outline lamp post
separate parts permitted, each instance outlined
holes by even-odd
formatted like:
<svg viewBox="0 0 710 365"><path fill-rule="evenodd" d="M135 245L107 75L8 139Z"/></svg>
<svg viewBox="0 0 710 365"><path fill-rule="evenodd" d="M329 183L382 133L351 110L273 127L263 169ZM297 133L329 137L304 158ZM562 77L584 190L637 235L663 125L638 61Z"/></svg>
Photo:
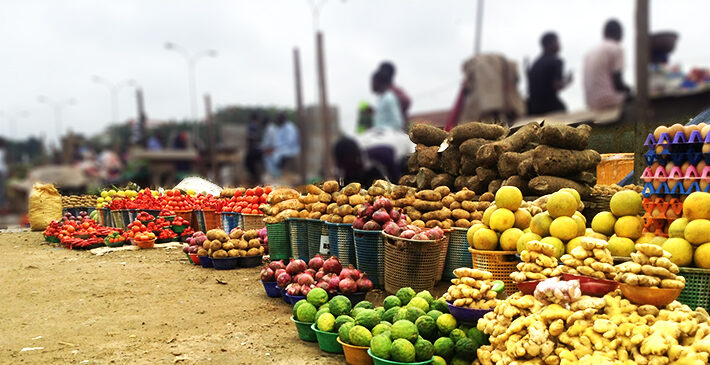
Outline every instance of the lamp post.
<svg viewBox="0 0 710 365"><path fill-rule="evenodd" d="M62 114L63 108L68 106L72 106L76 104L76 100L74 98L70 98L61 100L53 100L45 96L38 96L38 102L49 105L54 111L55 125L57 132L57 139L61 141L62 127Z"/></svg>
<svg viewBox="0 0 710 365"><path fill-rule="evenodd" d="M200 58L209 57L217 57L217 51L209 49L194 53L189 52L187 49L171 42L166 42L164 46L166 50L173 50L182 55L186 60L188 68L188 80L191 115L194 122L194 134L196 139L198 131L197 125L198 116L197 107L196 74L196 63Z"/></svg>
<svg viewBox="0 0 710 365"><path fill-rule="evenodd" d="M4 117L7 123L7 132L10 137L15 137L17 133L16 127L18 119L23 118L27 118L30 114L25 110L23 110L12 113L8 113L0 110L0 116Z"/></svg>
<svg viewBox="0 0 710 365"><path fill-rule="evenodd" d="M120 90L124 87L129 86L136 86L136 82L132 79L128 79L118 83L114 83L105 78L96 75L92 76L92 81L98 84L106 86L109 91L111 102L111 122L119 122L118 99L118 94Z"/></svg>

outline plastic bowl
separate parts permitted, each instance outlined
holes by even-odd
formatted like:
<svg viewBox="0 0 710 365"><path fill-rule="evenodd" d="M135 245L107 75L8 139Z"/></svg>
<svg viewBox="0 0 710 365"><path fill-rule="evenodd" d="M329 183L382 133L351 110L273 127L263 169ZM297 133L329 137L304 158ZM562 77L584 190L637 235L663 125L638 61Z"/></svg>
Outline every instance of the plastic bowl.
<svg viewBox="0 0 710 365"><path fill-rule="evenodd" d="M351 365L373 365L373 359L368 353L369 347L365 347L355 346L342 342L338 336L337 341L342 347L346 362Z"/></svg>
<svg viewBox="0 0 710 365"><path fill-rule="evenodd" d="M299 301L303 299L306 299L306 296L293 296L288 294L284 292L284 298L288 300L287 303L294 305Z"/></svg>
<svg viewBox="0 0 710 365"><path fill-rule="evenodd" d="M265 282L260 280L266 292L267 296L272 297L281 297L282 295L280 288L278 287L276 282L275 281L271 282Z"/></svg>
<svg viewBox="0 0 710 365"><path fill-rule="evenodd" d="M196 254L192 253L189 254L190 260L191 262L196 265L200 265L200 258Z"/></svg>
<svg viewBox="0 0 710 365"><path fill-rule="evenodd" d="M348 293L349 294L338 292L334 295L342 295L348 298L351 302L353 306L360 302L365 300L367 292L362 292Z"/></svg>
<svg viewBox="0 0 710 365"><path fill-rule="evenodd" d="M478 319L482 318L488 312L492 311L492 309L477 309L458 307L447 301L449 311L459 322L463 322L475 325L477 324Z"/></svg>
<svg viewBox="0 0 710 365"><path fill-rule="evenodd" d="M254 256L250 256L240 257L239 258L240 261L239 266L244 268L248 268L260 266L262 263L262 255L258 255Z"/></svg>
<svg viewBox="0 0 710 365"><path fill-rule="evenodd" d="M525 281L516 283L516 284L518 288L523 294L528 295L533 295L535 290L537 286L542 280L535 280L533 281Z"/></svg>
<svg viewBox="0 0 710 365"><path fill-rule="evenodd" d="M210 257L206 256L197 256L199 257L199 261L202 267L205 268L212 268L213 266L213 261Z"/></svg>
<svg viewBox="0 0 710 365"><path fill-rule="evenodd" d="M284 288L280 288L279 286L279 290L281 294L281 296L283 300L286 304L291 304L290 301L290 299L288 298Z"/></svg>
<svg viewBox="0 0 710 365"><path fill-rule="evenodd" d="M634 304L641 305L653 305L657 307L665 307L676 299L681 293L682 289L653 288L649 287L632 286L627 284L621 284L620 287L622 295Z"/></svg>
<svg viewBox="0 0 710 365"><path fill-rule="evenodd" d="M311 328L316 334L317 340L320 347L322 351L330 353L334 353L338 354L343 353L343 348L337 340L338 336L338 333L334 333L322 331L317 329L315 323L311 324Z"/></svg>
<svg viewBox="0 0 710 365"><path fill-rule="evenodd" d="M580 289L583 295L587 295L601 297L612 291L616 290L620 283L611 280L599 279L587 276L567 274L563 274L563 280L568 281L575 280L579 280L580 284Z"/></svg>
<svg viewBox="0 0 710 365"><path fill-rule="evenodd" d="M317 342L316 332L311 328L312 323L303 322L297 321L293 316L290 318L296 325L298 335L301 340L311 342Z"/></svg>
<svg viewBox="0 0 710 365"><path fill-rule="evenodd" d="M212 258L213 265L214 269L219 270L232 270L238 268L239 258L235 257L228 257L226 258Z"/></svg>
<svg viewBox="0 0 710 365"><path fill-rule="evenodd" d="M190 226L188 225L172 225L171 228L175 233L180 234L184 232L186 228Z"/></svg>
<svg viewBox="0 0 710 365"><path fill-rule="evenodd" d="M370 349L368 349L367 352L369 356L373 359L373 364L376 365L420 365L431 364L433 360L433 357L429 360L421 362L412 362L408 363L398 362L390 360L387 360L379 358L373 355Z"/></svg>
<svg viewBox="0 0 710 365"><path fill-rule="evenodd" d="M143 249L147 249L154 248L155 243L155 239L147 241L135 241L136 245L140 248Z"/></svg>

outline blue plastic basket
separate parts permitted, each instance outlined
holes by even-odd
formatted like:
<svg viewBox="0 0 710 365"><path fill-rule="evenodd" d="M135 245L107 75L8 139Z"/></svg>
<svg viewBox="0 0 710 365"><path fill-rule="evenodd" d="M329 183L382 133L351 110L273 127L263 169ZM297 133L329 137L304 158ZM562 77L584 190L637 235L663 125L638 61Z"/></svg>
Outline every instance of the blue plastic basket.
<svg viewBox="0 0 710 365"><path fill-rule="evenodd" d="M309 258L314 257L316 253L321 253L321 242L324 236L327 241L328 239L328 232L324 221L319 220L315 219L307 219L308 233L308 252ZM327 255L330 253L328 252L323 253L323 255ZM330 246L326 244L326 248Z"/></svg>
<svg viewBox="0 0 710 365"><path fill-rule="evenodd" d="M303 260L307 262L312 257L309 256L308 237L308 228L307 219L303 218L288 218L287 220L289 227L289 231L291 247L292 256Z"/></svg>
<svg viewBox="0 0 710 365"><path fill-rule="evenodd" d="M197 229L197 231L207 232L205 221L205 218L204 211L200 210L195 210L194 212L196 221ZM230 231L225 231L228 232Z"/></svg>
<svg viewBox="0 0 710 365"><path fill-rule="evenodd" d="M353 234L352 224L336 223L325 222L326 226L328 230L329 244L331 254L337 256L339 260L344 266L351 265L357 267L356 255Z"/></svg>
<svg viewBox="0 0 710 365"><path fill-rule="evenodd" d="M224 231L228 233L233 229L239 227L240 218L242 214L233 212L221 212L222 220L222 226Z"/></svg>
<svg viewBox="0 0 710 365"><path fill-rule="evenodd" d="M453 272L456 268L465 267L471 268L473 264L472 261L472 257L468 249L469 245L467 239L467 235L468 229L462 228L452 228L449 240L449 244L444 267L443 278L449 280L455 278Z"/></svg>
<svg viewBox="0 0 710 365"><path fill-rule="evenodd" d="M353 237L356 254L356 258L358 265L358 269L367 273L374 286L380 288L384 287L385 250L384 245L384 241L381 230L373 231L353 229Z"/></svg>
<svg viewBox="0 0 710 365"><path fill-rule="evenodd" d="M271 260L285 260L292 257L289 236L288 224L285 220L281 222L272 224L266 224L267 234L269 242L269 252Z"/></svg>

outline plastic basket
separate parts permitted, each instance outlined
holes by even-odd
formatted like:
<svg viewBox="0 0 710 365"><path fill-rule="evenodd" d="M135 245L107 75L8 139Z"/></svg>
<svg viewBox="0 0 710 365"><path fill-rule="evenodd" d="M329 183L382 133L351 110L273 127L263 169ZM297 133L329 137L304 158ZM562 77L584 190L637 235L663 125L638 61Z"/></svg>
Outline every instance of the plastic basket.
<svg viewBox="0 0 710 365"><path fill-rule="evenodd" d="M510 277L511 273L516 270L517 260L515 257L516 251L492 251L476 250L469 247L468 249L472 256L472 268L491 272L493 276L491 280L499 280L504 282L506 294L510 295L514 293L518 290L516 285Z"/></svg>
<svg viewBox="0 0 710 365"><path fill-rule="evenodd" d="M312 323L302 322L298 321L292 316L290 319L296 324L297 332L300 339L304 341L313 342L317 341L316 333L311 327ZM267 227L268 230L268 224Z"/></svg>
<svg viewBox="0 0 710 365"><path fill-rule="evenodd" d="M199 231L205 232L207 231L205 223L205 216L204 211L200 210L195 210L194 212L196 224L197 226L196 230Z"/></svg>
<svg viewBox="0 0 710 365"><path fill-rule="evenodd" d="M324 255L328 255L328 252L322 253L321 248L324 239L323 236L325 236L325 240L328 240L328 234L326 226L324 221L319 220L315 219L307 219L308 233L308 246L309 258L314 257L316 253L320 253ZM325 248L330 246L326 243Z"/></svg>
<svg viewBox="0 0 710 365"><path fill-rule="evenodd" d="M446 259L448 251L449 244L451 232L451 230L445 230L444 238L442 242L441 241L439 256L437 263L436 275L435 279L435 283L441 281L442 279Z"/></svg>
<svg viewBox="0 0 710 365"><path fill-rule="evenodd" d="M241 214L240 225L244 231L251 230L259 230L265 226L264 219L265 215L261 214Z"/></svg>
<svg viewBox="0 0 710 365"><path fill-rule="evenodd" d="M468 229L462 228L453 228L450 234L443 273L443 278L447 280L455 278L453 270L460 267L472 267L472 257L468 249L470 247L467 240L467 235Z"/></svg>
<svg viewBox="0 0 710 365"><path fill-rule="evenodd" d="M367 349L367 353L372 357L374 365L422 365L431 364L433 361L433 356L432 359L420 362L416 362L406 363L383 359L373 355L371 349Z"/></svg>
<svg viewBox="0 0 710 365"><path fill-rule="evenodd" d="M347 344L341 341L340 337L338 337L337 340L343 348L345 359L348 364L353 365L373 365L373 361L367 352L369 349L369 347L363 347Z"/></svg>
<svg viewBox="0 0 710 365"><path fill-rule="evenodd" d="M332 223L326 222L325 224L328 231L330 253L338 257L339 261L345 266L350 265L357 266L355 247L353 239L352 224L336 223Z"/></svg>
<svg viewBox="0 0 710 365"><path fill-rule="evenodd" d="M677 300L682 303L688 305L691 309L695 310L697 307L710 308L710 285L710 269L691 268L685 267L680 267L679 275L683 276L686 281L685 286Z"/></svg>
<svg viewBox="0 0 710 365"><path fill-rule="evenodd" d="M314 322L311 327L311 328L316 334L317 339L320 349L325 352L330 353L343 354L343 348L337 340L338 336L338 333L334 333L322 331L317 329Z"/></svg>
<svg viewBox="0 0 710 365"><path fill-rule="evenodd" d="M302 218L289 218L287 219L289 230L290 240L292 256L303 260L307 262L310 258L308 244L308 229L307 220Z"/></svg>
<svg viewBox="0 0 710 365"><path fill-rule="evenodd" d="M444 244L445 238L437 241L431 240L423 241L399 238L382 232L385 247L384 288L389 293L395 293L403 287L410 287L416 291L427 290L431 291L436 283L438 271L442 244Z"/></svg>
<svg viewBox="0 0 710 365"><path fill-rule="evenodd" d="M286 221L272 224L266 224L267 234L269 241L269 251L271 260L279 260L283 259L285 260L291 257L291 250L289 236L288 225Z"/></svg>
<svg viewBox="0 0 710 365"><path fill-rule="evenodd" d="M205 231L213 229L221 228L221 215L214 210L203 210L204 219Z"/></svg>
<svg viewBox="0 0 710 365"><path fill-rule="evenodd" d="M233 212L220 212L221 218L222 228L225 232L229 233L233 229L239 227L239 223L241 214Z"/></svg>
<svg viewBox="0 0 710 365"><path fill-rule="evenodd" d="M99 221L100 225L108 227L114 227L111 214L111 210L106 208L101 208L99 211Z"/></svg>
<svg viewBox="0 0 710 365"><path fill-rule="evenodd" d="M353 236L356 254L356 260L358 264L358 269L368 274L368 278L373 282L374 287L380 288L384 287L385 255L384 238L381 231L358 230L353 228Z"/></svg>

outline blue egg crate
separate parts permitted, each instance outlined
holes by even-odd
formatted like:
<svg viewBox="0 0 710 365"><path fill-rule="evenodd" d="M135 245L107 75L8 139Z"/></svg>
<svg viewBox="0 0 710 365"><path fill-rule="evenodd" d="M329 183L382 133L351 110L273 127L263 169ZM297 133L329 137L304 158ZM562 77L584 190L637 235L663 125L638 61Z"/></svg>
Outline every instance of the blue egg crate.
<svg viewBox="0 0 710 365"><path fill-rule="evenodd" d="M710 166L706 166L700 173L696 170L695 166L689 166L684 174L679 166L675 166L668 172L659 166L654 172L649 166L642 173L641 178L645 183L642 195L647 198L653 195L688 195L697 191L710 192L710 184L702 184L706 186L702 188L700 182L710 182Z"/></svg>
<svg viewBox="0 0 710 365"><path fill-rule="evenodd" d="M662 153L659 154L652 150L647 151L644 155L647 165L650 166L656 162L664 166L669 162L672 162L676 165L681 165L687 161L692 165L695 165L701 161L705 161L705 163L710 165L710 153L704 153L697 151L674 152L664 149Z"/></svg>

